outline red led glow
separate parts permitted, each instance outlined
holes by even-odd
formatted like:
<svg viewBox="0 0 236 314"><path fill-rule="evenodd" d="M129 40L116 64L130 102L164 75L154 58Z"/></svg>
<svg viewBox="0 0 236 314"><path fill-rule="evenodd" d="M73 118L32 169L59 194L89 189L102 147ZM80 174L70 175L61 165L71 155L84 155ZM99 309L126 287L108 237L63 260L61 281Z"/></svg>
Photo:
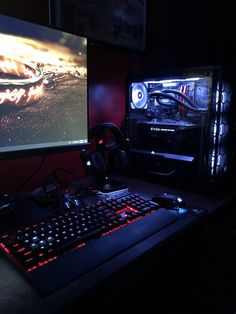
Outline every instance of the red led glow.
<svg viewBox="0 0 236 314"><path fill-rule="evenodd" d="M49 263L58 258L56 255L55 257L53 257L44 261L45 262L40 262L36 265L28 269L26 272L30 272ZM29 261L31 260L30 258Z"/></svg>
<svg viewBox="0 0 236 314"><path fill-rule="evenodd" d="M86 245L86 243L83 243L79 244L77 247L76 245L76 249L79 248L80 248Z"/></svg>
<svg viewBox="0 0 236 314"><path fill-rule="evenodd" d="M135 213L138 212L136 209L130 206L127 206L127 209L130 210L130 211Z"/></svg>
<svg viewBox="0 0 236 314"><path fill-rule="evenodd" d="M3 243L0 243L0 248L2 248L4 252L7 252L5 253L10 254L10 252L9 251Z"/></svg>
<svg viewBox="0 0 236 314"><path fill-rule="evenodd" d="M119 209L121 210L116 211L116 215L117 213L118 215L122 213L123 213L128 210L126 206L125 208Z"/></svg>
<svg viewBox="0 0 236 314"><path fill-rule="evenodd" d="M24 247L21 248L16 251L19 253L20 253L26 250L26 248Z"/></svg>
<svg viewBox="0 0 236 314"><path fill-rule="evenodd" d="M8 237L8 235L6 234L4 235L2 235L2 239L4 239Z"/></svg>
<svg viewBox="0 0 236 314"><path fill-rule="evenodd" d="M34 266L30 268L26 271L29 272L30 272L38 268L37 266Z"/></svg>
<svg viewBox="0 0 236 314"><path fill-rule="evenodd" d="M113 232L118 230L123 227L129 224L142 218L142 216L140 216L131 220L129 220L125 223L108 231L102 234L101 233L101 237L105 236Z"/></svg>
<svg viewBox="0 0 236 314"><path fill-rule="evenodd" d="M27 251L29 252L24 253L24 257L25 256L32 254L32 251Z"/></svg>
<svg viewBox="0 0 236 314"><path fill-rule="evenodd" d="M116 214L118 214L118 215L123 213L127 211L130 211L134 213L139 212L137 210L129 206L126 207L121 209L117 211L116 210Z"/></svg>

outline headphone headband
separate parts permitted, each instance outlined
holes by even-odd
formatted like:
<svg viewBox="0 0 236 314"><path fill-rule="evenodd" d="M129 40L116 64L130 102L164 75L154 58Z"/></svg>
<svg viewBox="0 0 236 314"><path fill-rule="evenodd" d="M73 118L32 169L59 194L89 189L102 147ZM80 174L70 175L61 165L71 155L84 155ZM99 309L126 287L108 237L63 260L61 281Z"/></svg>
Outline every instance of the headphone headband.
<svg viewBox="0 0 236 314"><path fill-rule="evenodd" d="M119 127L112 123L108 122L107 122L96 126L89 131L89 137L90 139L94 137L96 137L96 143L98 144L100 138L103 139L104 139L104 137L105 131L109 130L114 136L115 140L109 143L104 143L106 149L112 149L116 148L122 143L123 139L122 134L119 128Z"/></svg>

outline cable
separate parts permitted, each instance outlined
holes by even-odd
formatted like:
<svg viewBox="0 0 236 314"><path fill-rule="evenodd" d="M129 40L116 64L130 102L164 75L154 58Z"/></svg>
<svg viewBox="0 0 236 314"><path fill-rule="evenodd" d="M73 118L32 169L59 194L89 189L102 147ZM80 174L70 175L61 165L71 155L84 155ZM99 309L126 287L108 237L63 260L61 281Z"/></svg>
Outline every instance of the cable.
<svg viewBox="0 0 236 314"><path fill-rule="evenodd" d="M162 98L171 100L178 104L183 106L190 110L198 112L205 112L209 110L206 108L196 108L195 104L189 99L189 97L182 93L182 92L174 90L162 90L164 91L159 92L161 91L151 92L149 95L149 96L154 97L156 97L159 104L165 106L172 106L172 104L168 104L160 100L162 99ZM180 96L185 100L190 104L188 104L173 96L173 94L176 94Z"/></svg>
<svg viewBox="0 0 236 314"><path fill-rule="evenodd" d="M56 189L57 198L60 212L63 212L64 210L63 201L61 193L61 189L60 184L53 175L51 175L48 177L48 181L49 179L55 187Z"/></svg>
<svg viewBox="0 0 236 314"><path fill-rule="evenodd" d="M66 169L60 168L58 168L54 170L52 174L59 184L65 186L69 186L73 180L68 183L69 182L62 182L59 177L58 173L61 172L63 172L70 175L74 180L79 180L78 176L76 175L72 172Z"/></svg>
<svg viewBox="0 0 236 314"><path fill-rule="evenodd" d="M50 175L44 179L42 186L43 194L43 200L47 202L52 205L52 210L58 210L62 212L66 211L71 206L79 206L79 204L85 204L78 192L78 187L71 184L79 179L74 173L66 169L60 168L56 168ZM61 179L59 175L60 172L68 174L73 178L69 182Z"/></svg>
<svg viewBox="0 0 236 314"><path fill-rule="evenodd" d="M185 100L193 107L197 109L199 108L195 105L195 104L187 95L180 91L172 89L164 89L166 90L162 90L162 92L167 93L176 94L180 96Z"/></svg>
<svg viewBox="0 0 236 314"><path fill-rule="evenodd" d="M43 155L41 160L38 166L37 167L29 177L20 185L16 191L16 194L20 192L25 185L37 174L44 164L46 159L46 157L47 156Z"/></svg>

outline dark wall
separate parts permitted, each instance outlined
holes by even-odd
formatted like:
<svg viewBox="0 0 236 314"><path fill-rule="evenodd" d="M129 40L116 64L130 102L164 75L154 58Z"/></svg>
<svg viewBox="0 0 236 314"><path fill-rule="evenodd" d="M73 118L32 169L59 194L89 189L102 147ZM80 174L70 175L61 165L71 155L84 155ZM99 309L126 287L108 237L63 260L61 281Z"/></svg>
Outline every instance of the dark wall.
<svg viewBox="0 0 236 314"><path fill-rule="evenodd" d="M147 42L147 53L149 57L149 64L151 68L154 60L164 69L176 67L197 66L221 64L225 67L230 68L235 67L235 54L236 50L234 47L235 35L234 37L235 25L236 2L229 0L218 2L205 1L201 0L191 3L185 0L181 1L164 1L148 1L148 17Z"/></svg>
<svg viewBox="0 0 236 314"><path fill-rule="evenodd" d="M19 1L10 0L8 1L1 1L0 4L0 14L5 14L14 17L26 20L44 25L48 25L48 0L33 1L29 0L25 0Z"/></svg>
<svg viewBox="0 0 236 314"><path fill-rule="evenodd" d="M150 74L158 75L158 71L171 71L178 67L188 67L221 64L226 68L232 79L235 70L234 29L234 18L236 11L234 1L225 0L224 3L211 5L204 1L199 1L192 3L186 1L150 0L147 4L147 25L146 52L142 53L129 50L91 43L88 48L89 58L88 68L89 82L89 122L91 127L98 123L110 121L120 125L124 117L125 111L125 90L126 76L134 74ZM41 162L43 157L37 157L0 161L0 190L15 193L21 185L35 170ZM0 13L11 15L48 26L48 4L47 0L33 1L20 0L20 1L9 0L0 3ZM41 170L22 188L27 189L39 185L45 176L56 168L64 168L80 176L84 176L79 159L79 152L64 153L47 155Z"/></svg>

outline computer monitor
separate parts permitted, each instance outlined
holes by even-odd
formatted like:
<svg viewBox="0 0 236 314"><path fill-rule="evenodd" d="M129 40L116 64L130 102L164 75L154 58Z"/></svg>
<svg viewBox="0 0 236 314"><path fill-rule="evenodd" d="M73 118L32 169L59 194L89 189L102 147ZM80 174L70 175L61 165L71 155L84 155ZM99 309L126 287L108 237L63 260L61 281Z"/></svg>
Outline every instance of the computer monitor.
<svg viewBox="0 0 236 314"><path fill-rule="evenodd" d="M15 153L18 156L42 151L81 148L88 144L88 111L87 88L87 38L40 25L6 16L0 15L0 157Z"/></svg>

